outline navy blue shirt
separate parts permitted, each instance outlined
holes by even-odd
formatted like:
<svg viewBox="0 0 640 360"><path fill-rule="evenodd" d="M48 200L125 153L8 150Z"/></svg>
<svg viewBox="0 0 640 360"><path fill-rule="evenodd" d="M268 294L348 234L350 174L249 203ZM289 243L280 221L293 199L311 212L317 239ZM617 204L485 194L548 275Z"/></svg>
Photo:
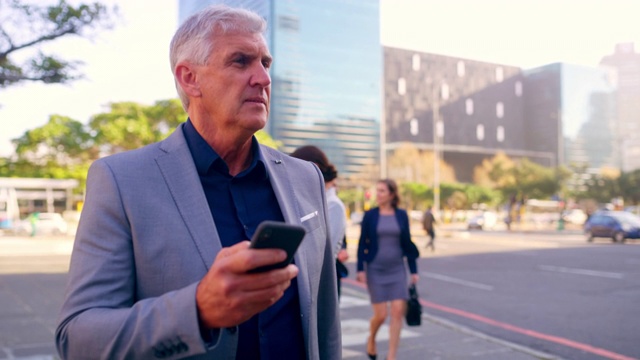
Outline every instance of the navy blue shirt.
<svg viewBox="0 0 640 360"><path fill-rule="evenodd" d="M285 221L269 180L264 161L261 157L257 140L253 138L251 147L252 161L248 168L235 176L230 176L227 164L208 144L196 130L189 119L183 129L187 143L196 166L212 216L214 221L223 247L227 247L251 238L257 227L263 220ZM295 277L281 299L270 307L239 326L239 338L236 359L305 359L306 355L303 336L297 282Z"/></svg>

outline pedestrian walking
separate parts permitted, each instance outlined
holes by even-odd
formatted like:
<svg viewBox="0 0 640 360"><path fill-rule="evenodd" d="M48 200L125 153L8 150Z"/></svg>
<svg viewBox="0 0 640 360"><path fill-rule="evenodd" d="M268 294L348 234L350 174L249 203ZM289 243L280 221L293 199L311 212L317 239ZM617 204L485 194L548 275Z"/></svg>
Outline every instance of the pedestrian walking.
<svg viewBox="0 0 640 360"><path fill-rule="evenodd" d="M432 207L428 207L423 216L422 222L423 228L427 234L430 238L426 246L427 248L431 248L432 252L435 251L435 230L434 226L436 221L432 211Z"/></svg>
<svg viewBox="0 0 640 360"><path fill-rule="evenodd" d="M381 325L386 321L390 307L389 348L386 359L396 360L403 320L406 309L406 304L409 297L408 286L408 280L414 285L419 280L416 260L420 253L411 239L409 217L405 210L398 208L400 201L396 182L390 179L379 180L376 186L376 198L378 206L365 213L361 225L361 232L358 246L357 269L357 280L367 284L374 315L370 318L370 329L366 350L370 359L377 359L376 335ZM406 258L411 275L408 279L404 259Z"/></svg>

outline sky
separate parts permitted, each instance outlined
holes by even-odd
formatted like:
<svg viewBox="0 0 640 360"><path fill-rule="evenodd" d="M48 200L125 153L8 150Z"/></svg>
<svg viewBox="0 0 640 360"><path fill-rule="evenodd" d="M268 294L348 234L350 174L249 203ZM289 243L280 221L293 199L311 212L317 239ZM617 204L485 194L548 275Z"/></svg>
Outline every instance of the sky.
<svg viewBox="0 0 640 360"><path fill-rule="evenodd" d="M381 26L380 38L383 45L495 63L530 68L554 62L564 62L587 66L597 66L602 57L612 53L617 42L635 42L636 51L640 53L640 1L632 0L380 0ZM169 43L177 25L177 0L98 0L102 3L118 5L120 18L114 29L102 32L90 39L76 37L60 39L43 47L44 51L51 51L68 60L80 60L85 63L80 69L86 78L67 85L21 84L0 90L0 156L7 156L14 152L10 140L21 136L25 131L47 124L50 115L59 114L87 123L91 116L107 110L111 102L131 101L149 105L156 101L177 97L168 60ZM71 0L74 4L81 1Z"/></svg>

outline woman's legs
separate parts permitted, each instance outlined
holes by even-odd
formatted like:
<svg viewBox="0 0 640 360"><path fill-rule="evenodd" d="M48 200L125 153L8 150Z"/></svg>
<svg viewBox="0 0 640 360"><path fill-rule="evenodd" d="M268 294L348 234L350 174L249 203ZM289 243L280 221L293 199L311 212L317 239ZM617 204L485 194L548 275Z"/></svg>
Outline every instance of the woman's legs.
<svg viewBox="0 0 640 360"><path fill-rule="evenodd" d="M377 353L376 345L375 340L377 333L379 329L384 322L387 316L387 305L386 301L381 303L376 303L372 304L373 310L373 315L370 320L370 332L367 344L367 353L372 355Z"/></svg>
<svg viewBox="0 0 640 360"><path fill-rule="evenodd" d="M400 333L402 328L402 324L404 313L405 315L406 300L391 300L390 323L390 327L389 350L387 360L395 360L397 355L397 351L399 346L400 337Z"/></svg>

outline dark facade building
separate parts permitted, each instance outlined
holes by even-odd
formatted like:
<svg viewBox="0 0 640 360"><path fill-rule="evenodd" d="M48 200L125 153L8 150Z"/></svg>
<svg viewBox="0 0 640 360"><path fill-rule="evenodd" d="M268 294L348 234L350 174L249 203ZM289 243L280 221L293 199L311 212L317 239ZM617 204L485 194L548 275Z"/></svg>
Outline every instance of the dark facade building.
<svg viewBox="0 0 640 360"><path fill-rule="evenodd" d="M262 15L268 22L267 41L274 60L271 70L272 84L271 112L267 130L271 136L283 143L282 151L289 153L299 146L311 144L319 146L324 150L343 176L360 175L369 169L378 167L380 155L381 80L383 71L379 21L379 0L346 1L342 0L308 0L272 1L212 0L205 1L181 0L180 5L180 22L199 9L211 4L225 3L231 6L248 8Z"/></svg>
<svg viewBox="0 0 640 360"><path fill-rule="evenodd" d="M419 52L396 48L384 47L385 79L385 148L388 154L408 141L422 150L439 152L446 163L454 167L457 181L473 182L473 170L482 160L493 156L500 151L513 158L525 157L547 166L555 166L557 155L555 148L542 147L528 148L524 113L525 97L524 75L521 69L516 67Z"/></svg>

